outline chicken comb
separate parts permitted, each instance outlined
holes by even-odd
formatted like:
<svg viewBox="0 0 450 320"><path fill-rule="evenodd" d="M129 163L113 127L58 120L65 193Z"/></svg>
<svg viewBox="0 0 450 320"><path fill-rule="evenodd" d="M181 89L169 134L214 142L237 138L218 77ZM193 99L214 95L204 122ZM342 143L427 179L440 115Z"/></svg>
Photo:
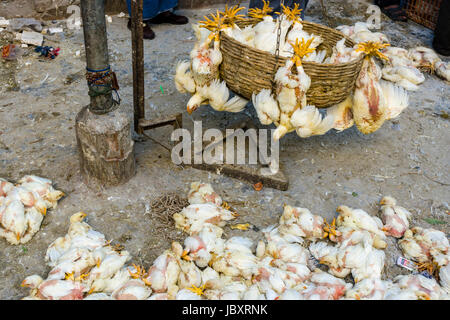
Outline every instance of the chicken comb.
<svg viewBox="0 0 450 320"><path fill-rule="evenodd" d="M374 56L384 60L389 61L389 58L380 51L381 50L391 45L387 43L368 41L366 42L358 43L358 48L357 46L356 52L364 52L366 55L366 57Z"/></svg>
<svg viewBox="0 0 450 320"><path fill-rule="evenodd" d="M269 7L270 3L271 2L263 0L263 2L264 4L262 9L256 8L250 8L248 11L248 16L258 19L262 19L273 11L273 8Z"/></svg>
<svg viewBox="0 0 450 320"><path fill-rule="evenodd" d="M303 38L299 41L298 37L295 42L296 43L290 42L289 42L293 48L294 52L294 54L292 60L297 66L301 66L301 59L305 56L315 51L315 48L310 48L311 44L315 37L311 37L308 41L305 42Z"/></svg>

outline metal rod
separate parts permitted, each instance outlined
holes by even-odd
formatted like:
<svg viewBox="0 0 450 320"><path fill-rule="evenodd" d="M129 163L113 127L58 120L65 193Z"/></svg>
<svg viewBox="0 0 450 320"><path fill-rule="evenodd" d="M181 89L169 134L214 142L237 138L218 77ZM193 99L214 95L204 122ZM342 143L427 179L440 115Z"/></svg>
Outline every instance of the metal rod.
<svg viewBox="0 0 450 320"><path fill-rule="evenodd" d="M81 0L81 14L83 22L83 28L84 36L87 67L92 70L103 70L109 66L108 48L107 39L105 13L104 0ZM111 92L107 94L97 95L91 95L89 110L100 113L106 113L111 107L113 103L112 95Z"/></svg>
<svg viewBox="0 0 450 320"><path fill-rule="evenodd" d="M143 43L143 0L131 0L131 19L132 41L132 50L133 72L133 92L134 114L134 126L135 130L138 134L142 134L143 130L139 126L139 119L145 119L145 103L144 80L144 66Z"/></svg>

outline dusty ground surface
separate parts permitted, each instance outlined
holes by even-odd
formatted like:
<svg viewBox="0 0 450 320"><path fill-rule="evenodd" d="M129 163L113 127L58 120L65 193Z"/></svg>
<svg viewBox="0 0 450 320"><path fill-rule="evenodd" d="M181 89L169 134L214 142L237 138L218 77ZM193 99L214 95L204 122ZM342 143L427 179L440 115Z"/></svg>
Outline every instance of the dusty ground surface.
<svg viewBox="0 0 450 320"><path fill-rule="evenodd" d="M37 273L43 276L49 271L44 262L45 249L56 238L66 233L70 215L79 211L88 212L88 223L114 241L123 245L132 255L134 261L149 266L157 255L167 247L171 238L185 238L171 226L162 226L152 214L149 204L154 199L170 191L185 195L192 181L200 180L211 183L218 193L241 214L236 222L249 222L260 228L277 223L284 203L304 207L331 220L337 206L342 204L363 209L374 216L378 214L378 202L382 195L393 195L399 203L413 212L412 225L435 228L449 233L449 171L450 149L449 120L441 115L450 112L450 84L428 74L419 91L410 93L410 107L395 121L386 123L375 133L364 136L354 127L342 133L331 132L323 136L301 139L293 132L281 140L281 165L290 182L289 190L284 192L266 188L257 193L250 185L237 180L187 167L183 169L173 165L166 149L151 141L136 144L137 175L126 184L106 190L90 190L83 183L79 171L74 126L76 113L89 102L84 74L85 63L82 30L66 30L63 35L48 37L47 44L61 47L61 55L52 61L41 59L31 50L17 62L1 62L0 125L0 176L15 181L25 174L34 174L52 179L57 187L67 193L55 210L49 212L40 231L25 245L13 246L0 239L0 299L19 299L28 293L19 285L26 276ZM154 27L157 39L145 42L146 113L148 118L182 111L184 127L192 128L193 120L203 120L203 128L223 128L245 116L257 117L250 103L242 114L219 113L203 106L190 117L184 110L189 96L178 93L173 84L173 71L177 60L186 59L195 39L190 25L182 26L159 25ZM123 108L132 112L132 78L130 33L126 26L126 18L113 17L113 22L107 25L112 67L118 75ZM431 46L432 32L412 22L395 24L383 18L382 30L391 38L392 44L408 48L417 45ZM329 5L328 14L336 18L335 23L353 23L364 19L367 2L356 2L351 6L335 1ZM394 260L400 253L391 237L387 253L385 278L407 271L394 265ZM312 1L305 20L324 23L317 1ZM148 133L168 146L170 128L161 128ZM255 238L261 236L258 232L232 230L226 226L226 236L239 234ZM193 23L210 10L184 11ZM431 217L447 223L432 226L423 220ZM9 40L3 31L0 35L1 46ZM81 50L79 58L74 53Z"/></svg>

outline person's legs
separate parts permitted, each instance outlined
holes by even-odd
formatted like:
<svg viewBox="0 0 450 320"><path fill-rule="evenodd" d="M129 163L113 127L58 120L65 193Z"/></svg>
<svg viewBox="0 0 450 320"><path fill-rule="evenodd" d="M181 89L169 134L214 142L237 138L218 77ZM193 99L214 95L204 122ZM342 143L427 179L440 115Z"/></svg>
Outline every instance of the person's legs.
<svg viewBox="0 0 450 320"><path fill-rule="evenodd" d="M394 21L407 21L406 11L405 13L404 8L406 1L404 0L376 0L374 1L375 5L376 5L380 7L381 11Z"/></svg>
<svg viewBox="0 0 450 320"><path fill-rule="evenodd" d="M156 15L157 15L159 6L158 1L147 0L143 0L143 21L150 19L148 17L152 17ZM150 40L155 38L155 34L154 32L147 23L144 23L143 32L143 37L144 39L148 39ZM128 11L131 18L131 0L127 0L127 3ZM131 19L129 19L128 22L127 26L130 30L131 28Z"/></svg>
<svg viewBox="0 0 450 320"><path fill-rule="evenodd" d="M174 14L171 10L178 5L178 0L159 0L159 1L158 14L147 21L154 24L167 23L179 25L188 23L187 17Z"/></svg>
<svg viewBox="0 0 450 320"><path fill-rule="evenodd" d="M445 0L441 2L439 14L436 26L434 32L433 47L436 52L445 56L449 56L450 54L450 4L450 0Z"/></svg>

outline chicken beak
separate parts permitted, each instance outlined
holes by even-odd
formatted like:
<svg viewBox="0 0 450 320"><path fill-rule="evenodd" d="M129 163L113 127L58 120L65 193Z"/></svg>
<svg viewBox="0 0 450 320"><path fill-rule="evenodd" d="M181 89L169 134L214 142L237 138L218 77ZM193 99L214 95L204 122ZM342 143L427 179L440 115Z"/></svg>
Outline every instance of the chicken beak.
<svg viewBox="0 0 450 320"><path fill-rule="evenodd" d="M190 115L199 107L197 106L193 105L195 106L188 106L187 109L188 114Z"/></svg>
<svg viewBox="0 0 450 320"><path fill-rule="evenodd" d="M99 268L101 263L101 259L99 257L96 261L96 265L98 269Z"/></svg>
<svg viewBox="0 0 450 320"><path fill-rule="evenodd" d="M21 238L21 237L20 233L16 233L16 238L18 242Z"/></svg>
<svg viewBox="0 0 450 320"><path fill-rule="evenodd" d="M26 284L26 280L24 280L23 282L22 280L21 287L28 287L27 282Z"/></svg>

